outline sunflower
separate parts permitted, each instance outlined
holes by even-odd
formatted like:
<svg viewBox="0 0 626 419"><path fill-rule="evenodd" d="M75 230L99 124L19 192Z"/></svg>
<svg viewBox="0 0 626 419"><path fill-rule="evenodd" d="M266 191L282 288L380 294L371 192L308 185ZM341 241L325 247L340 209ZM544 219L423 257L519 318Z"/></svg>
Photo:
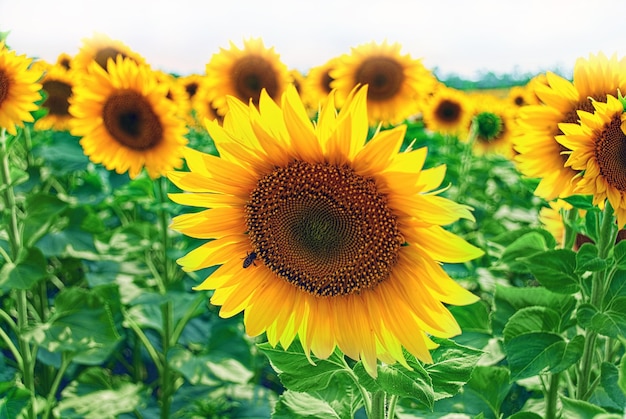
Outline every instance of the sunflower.
<svg viewBox="0 0 626 419"><path fill-rule="evenodd" d="M72 67L72 63L73 59L72 56L66 53L60 53L57 57L56 64L62 67L66 70L70 70Z"/></svg>
<svg viewBox="0 0 626 419"><path fill-rule="evenodd" d="M287 348L298 334L306 353L326 359L337 347L352 359L361 359L370 375L376 375L377 358L388 363L398 361L408 367L402 352L402 346L424 362L433 361L428 350L437 347L428 336L448 337L461 333L458 325L443 303L461 305L477 301L477 297L454 282L444 271L439 262L462 262L478 257L483 252L441 227L462 218L473 219L469 208L436 195L445 172L445 166L422 170L427 150L397 153L406 133L406 125L379 132L366 143L368 131L366 86L348 97L338 114L335 110L334 93L320 112L317 124L313 124L299 95L291 84L282 98L280 107L263 91L258 109L229 97L229 111L222 125L208 121L207 128L222 158L187 149L185 155L190 172L171 172L168 178L184 192L170 195L176 203L209 209L175 217L171 227L189 236L210 240L177 261L187 272L221 264L196 290L215 290L210 302L221 307L220 315L227 318L243 311L246 332L253 337L265 332L269 343Z"/></svg>
<svg viewBox="0 0 626 419"><path fill-rule="evenodd" d="M226 96L233 96L244 102L251 100L258 105L261 90L265 89L274 100L280 98L287 85L291 81L288 68L280 59L274 48L266 48L261 38L244 40L244 49L239 49L234 43L230 42L230 49L221 48L219 53L214 54L206 67L206 74L208 82L208 89L212 90L211 95L214 99L213 103L217 110L218 114L223 116L228 110Z"/></svg>
<svg viewBox="0 0 626 419"><path fill-rule="evenodd" d="M368 114L370 125L376 125L380 123L394 125L401 122L420 111L420 102L434 87L438 82L429 70L424 67L420 60L413 59L408 55L401 55L401 44L395 43L390 45L385 42L378 44L374 42L352 48L351 53L342 55L334 70L330 71L330 77L334 78L333 87L337 90L339 107L354 87L360 85L368 85Z"/></svg>
<svg viewBox="0 0 626 419"><path fill-rule="evenodd" d="M175 104L166 98L167 89L147 66L138 64L131 59L119 57L114 61L110 60L106 71L94 62L75 86L69 109L72 119L71 134L83 138L79 141L86 155L95 163L101 163L109 170L114 170L120 174L128 171L131 178L138 176L144 166L153 179L182 164L182 150L187 142L185 138L186 129L183 120L177 117Z"/></svg>
<svg viewBox="0 0 626 419"><path fill-rule="evenodd" d="M332 84L334 80L330 75L331 71L336 67L339 60L339 57L334 57L323 64L318 66L312 67L307 74L302 85L302 96L305 103L310 110L315 113L319 110L320 106L324 104L332 90Z"/></svg>
<svg viewBox="0 0 626 419"><path fill-rule="evenodd" d="M6 48L4 42L0 41L0 127L6 129L12 136L17 134L16 126L23 127L24 122L32 122L34 119L30 112L38 109L36 102L41 99L40 90L42 85L38 82L43 72L29 69L32 59L22 55L16 55L15 51Z"/></svg>
<svg viewBox="0 0 626 419"><path fill-rule="evenodd" d="M140 54L132 50L131 48L121 41L113 39L102 33L95 33L92 37L83 39L83 44L74 58L71 65L75 69L79 71L85 71L89 68L92 61L95 61L100 67L106 71L108 60L111 59L115 61L117 57L128 58L134 61L138 64L146 64L145 58Z"/></svg>
<svg viewBox="0 0 626 419"><path fill-rule="evenodd" d="M167 86L166 94L166 98L173 102L176 107L176 112L179 117L183 118L187 118L191 110L191 102L185 87L178 82L176 77L169 73L159 70L153 70L153 72L156 76L159 83Z"/></svg>
<svg viewBox="0 0 626 419"><path fill-rule="evenodd" d="M214 96L215 90L209 88L209 84L207 81L207 76L195 80L197 81L197 86L196 91L191 102L194 116L192 124L201 127L205 126L203 122L206 118L211 121L216 120L221 121L223 120L223 116L219 114L216 106L215 105L215 98Z"/></svg>
<svg viewBox="0 0 626 419"><path fill-rule="evenodd" d="M423 110L423 118L425 125L429 130L439 132L443 134L467 136L473 115L472 102L463 91L443 86L435 91L431 97L427 100Z"/></svg>
<svg viewBox="0 0 626 419"><path fill-rule="evenodd" d="M512 139L516 132L516 109L510 106L506 100L489 95L480 93L471 95L474 112L472 126L474 137L473 150L477 155L492 154L497 154L502 155L508 158L513 158L514 154Z"/></svg>
<svg viewBox="0 0 626 419"><path fill-rule="evenodd" d="M50 66L44 75L41 81L42 89L45 94L41 107L47 110L47 114L40 118L36 121L34 127L39 130L51 129L60 131L65 130L69 130L72 117L69 112L69 103L72 93L74 84L75 76L72 72L57 64Z"/></svg>
<svg viewBox="0 0 626 419"><path fill-rule="evenodd" d="M592 195L593 204L603 209L607 199L615 211L620 229L626 224L626 167L623 157L626 153L626 114L624 110L624 104L614 96L608 95L606 102L593 101L594 113L579 111L580 124L568 123L559 124L559 128L564 133L555 137L558 142L571 150L565 165L581 172L583 172L574 193Z"/></svg>
<svg viewBox="0 0 626 419"><path fill-rule="evenodd" d="M626 91L626 60L617 61L616 55L609 59L601 53L596 56L590 54L589 59L580 58L575 62L573 83L551 72L546 73L546 83L537 83L534 90L543 104L526 107L519 112L520 135L514 138L514 147L519 154L515 159L520 172L528 177L541 179L535 191L536 195L549 200L559 197L563 198L573 194L579 180L578 171L571 166L564 166L570 150L555 140L555 136L562 135L559 123L576 123L579 118L577 110L593 112L592 100L605 101L607 95L616 95L618 90Z"/></svg>

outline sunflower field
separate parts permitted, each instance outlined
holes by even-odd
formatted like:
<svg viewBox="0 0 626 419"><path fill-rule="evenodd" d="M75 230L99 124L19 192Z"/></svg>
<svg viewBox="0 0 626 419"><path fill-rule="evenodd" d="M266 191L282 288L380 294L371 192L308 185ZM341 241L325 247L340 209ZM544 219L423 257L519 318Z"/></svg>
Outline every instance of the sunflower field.
<svg viewBox="0 0 626 419"><path fill-rule="evenodd" d="M305 71L293 69L259 38L231 44L208 57L205 72L187 75L170 74L151 67L141 53L101 33L85 39L76 54L61 54L53 64L12 49L6 33L0 42L0 418L318 418L327 419L492 418L623 418L626 405L626 234L626 85L626 59L595 52L574 62L572 78L548 72L486 88L441 79L394 43L366 43Z"/></svg>

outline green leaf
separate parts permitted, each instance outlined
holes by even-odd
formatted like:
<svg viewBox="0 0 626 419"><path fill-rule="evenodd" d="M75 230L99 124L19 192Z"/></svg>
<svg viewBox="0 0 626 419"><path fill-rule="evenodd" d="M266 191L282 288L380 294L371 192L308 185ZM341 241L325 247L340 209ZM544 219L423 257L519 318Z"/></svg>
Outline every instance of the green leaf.
<svg viewBox="0 0 626 419"><path fill-rule="evenodd" d="M612 300L612 304L604 311L600 311L594 306L590 304L581 304L577 311L577 318L580 326L586 329L592 330L602 335L614 338L626 336L626 297L619 297Z"/></svg>
<svg viewBox="0 0 626 419"><path fill-rule="evenodd" d="M379 365L377 369L378 373L375 380L364 369L362 362L358 362L354 367L354 371L362 385L373 392L380 388L388 394L412 398L423 404L431 410L434 403L434 393L432 380L424 368L420 363L416 362L411 363L412 371L397 363L392 365Z"/></svg>
<svg viewBox="0 0 626 419"><path fill-rule="evenodd" d="M508 419L542 419L542 417L536 413L532 412L524 411L520 412L518 412L508 417Z"/></svg>
<svg viewBox="0 0 626 419"><path fill-rule="evenodd" d="M573 195L562 199L570 204L576 208L586 210L594 209L595 207L592 202L591 195Z"/></svg>
<svg viewBox="0 0 626 419"><path fill-rule="evenodd" d="M554 292L566 294L572 294L578 292L579 288L579 277L576 273L576 253L568 249L556 249L536 254L520 259L527 267L537 280L548 289Z"/></svg>
<svg viewBox="0 0 626 419"><path fill-rule="evenodd" d="M26 215L23 222L24 226L24 233L23 231L24 242L27 247L32 246L49 231L59 217L67 208L68 204L60 199L56 196L43 193L28 195L26 202Z"/></svg>
<svg viewBox="0 0 626 419"><path fill-rule="evenodd" d="M502 404L513 385L510 380L510 373L507 368L494 366L477 366L473 372L470 380L464 388L464 393L475 393L476 397L482 399L489 406L495 417L500 417L500 409Z"/></svg>
<svg viewBox="0 0 626 419"><path fill-rule="evenodd" d="M17 387L14 382L0 382L0 418L16 418L27 417L27 415L22 415L30 404L30 392L22 387Z"/></svg>
<svg viewBox="0 0 626 419"><path fill-rule="evenodd" d="M491 322L494 336L498 336L502 334L505 325L516 312L526 307L533 306L538 306L547 307L559 313L561 326L567 324L571 316L576 305L576 301L575 297L568 295L558 294L541 287L526 288L506 287L497 285L496 287L494 300L495 304L495 308L491 315Z"/></svg>
<svg viewBox="0 0 626 419"><path fill-rule="evenodd" d="M506 341L504 345L512 376L512 380L518 380L535 376L541 373L560 372L577 362L581 355L584 342L583 336L577 336L568 343L560 334L541 332L534 332L516 336Z"/></svg>
<svg viewBox="0 0 626 419"><path fill-rule="evenodd" d="M605 410L597 406L587 402L579 400L575 400L562 395L560 395L560 399L562 406L561 417L569 419L586 419L593 418L597 415L607 413Z"/></svg>
<svg viewBox="0 0 626 419"><path fill-rule="evenodd" d="M332 419L351 419L353 416L341 416L328 401L316 397L310 394L302 392L298 392L286 390L279 398L272 415L272 419L292 419L309 418Z"/></svg>
<svg viewBox="0 0 626 419"><path fill-rule="evenodd" d="M526 334L536 332L551 332L558 333L560 330L560 319L558 313L550 308L538 306L532 306L523 308L516 312L508 321L503 331L503 335L505 343L515 337Z"/></svg>
<svg viewBox="0 0 626 419"><path fill-rule="evenodd" d="M68 132L59 131L52 133L54 137L50 143L40 145L32 150L35 156L44 160L46 166L52 168L57 175L61 175L85 169L89 163L89 159L85 155L82 148L79 143L78 138L71 136Z"/></svg>
<svg viewBox="0 0 626 419"><path fill-rule="evenodd" d="M28 333L37 343L51 352L59 353L63 352L71 356L73 361L80 364L93 365L99 364L107 360L116 348L121 338L115 326L107 303L99 298L95 293L81 288L66 288L57 295L55 302L55 312L47 322L36 326Z"/></svg>
<svg viewBox="0 0 626 419"><path fill-rule="evenodd" d="M594 272L606 269L608 265L607 261L598 257L598 249L593 243L583 243L582 245L576 253L576 265L575 272L579 274L586 272Z"/></svg>
<svg viewBox="0 0 626 419"><path fill-rule="evenodd" d="M615 261L615 268L622 270L626 270L626 240L622 240L615 245L612 250Z"/></svg>
<svg viewBox="0 0 626 419"><path fill-rule="evenodd" d="M623 411L626 406L626 396L619 385L619 370L615 365L605 362L601 363L601 379L600 383L606 393L611 400Z"/></svg>
<svg viewBox="0 0 626 419"><path fill-rule="evenodd" d="M283 349L280 344L275 348L268 343L259 344L258 347L269 359L284 386L289 389L294 391L307 392L324 389L329 385L336 375L344 373L351 373L346 365L343 354L337 349L330 355L328 359L322 360L311 355L311 360L314 364L309 362L299 341L296 338L287 349Z"/></svg>
<svg viewBox="0 0 626 419"><path fill-rule="evenodd" d="M195 354L188 350L181 347L173 347L168 354L168 359L172 367L183 375L192 385L200 385L213 386L228 382L235 383L244 384L250 381L254 374L235 359L216 356L212 353L204 354Z"/></svg>
<svg viewBox="0 0 626 419"><path fill-rule="evenodd" d="M617 383L622 392L622 393L626 394L626 357L622 356L621 360L620 360L618 376L618 383Z"/></svg>
<svg viewBox="0 0 626 419"><path fill-rule="evenodd" d="M524 271L525 264L519 262L519 259L528 257L528 256L544 252L550 249L548 242L549 238L543 232L537 231L531 231L518 238L506 247L500 259L501 262L510 266L511 270L516 271ZM550 236L553 242L554 239Z"/></svg>
<svg viewBox="0 0 626 419"><path fill-rule="evenodd" d="M87 418L113 418L125 413L130 413L139 407L147 390L140 384L131 383L120 376L112 376L99 367L93 367L86 370L75 380L62 390L60 402L55 409L59 417L70 419Z"/></svg>
<svg viewBox="0 0 626 419"><path fill-rule="evenodd" d="M489 309L487 304L482 300L473 304L462 306L450 306L449 309L457 321L462 331L461 335L455 337L455 341L462 345L481 349L487 346L492 336L491 328L489 320Z"/></svg>
<svg viewBox="0 0 626 419"><path fill-rule="evenodd" d="M13 289L28 290L36 283L46 278L47 274L46 268L47 264L46 258L38 248L22 248L15 263L5 263L0 270L0 290L8 290Z"/></svg>

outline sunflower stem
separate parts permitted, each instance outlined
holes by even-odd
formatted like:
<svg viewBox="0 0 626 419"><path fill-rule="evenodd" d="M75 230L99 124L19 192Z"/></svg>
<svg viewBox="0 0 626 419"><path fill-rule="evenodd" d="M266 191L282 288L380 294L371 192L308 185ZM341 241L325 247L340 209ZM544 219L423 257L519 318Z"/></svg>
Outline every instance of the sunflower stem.
<svg viewBox="0 0 626 419"><path fill-rule="evenodd" d="M598 335L595 330L587 329L585 335L585 340L578 378L577 399L582 400L586 400L590 395L590 385L591 373L594 367L594 355L596 352L596 343ZM612 246L614 245L617 232L613 208L608 201L603 212L598 240L598 257L602 259L606 259ZM588 302L601 311L607 272L604 270L592 273L591 294Z"/></svg>
<svg viewBox="0 0 626 419"><path fill-rule="evenodd" d="M386 419L385 410L385 405L386 393L383 391L377 391L372 394L371 410L368 416L369 419Z"/></svg>
<svg viewBox="0 0 626 419"><path fill-rule="evenodd" d="M27 310L28 304L27 290L16 290L16 297L17 321L16 325L18 341L19 352L21 356L21 368L23 383L25 387L30 393L30 402L28 412L28 418L36 418L36 399L34 375L34 351L29 342L24 336L24 332L29 326L29 319ZM23 247L18 220L18 215L15 196L11 178L7 144L6 129L2 128L0 131L0 180L4 186L2 193L5 210L9 212L9 219L7 232L11 249L11 258L15 263Z"/></svg>
<svg viewBox="0 0 626 419"><path fill-rule="evenodd" d="M67 369L71 363L71 358L64 353L62 353L61 360L61 364L58 370L53 382L50 387L46 402L45 412L41 418L46 419L50 416L51 408L55 406L56 402L55 397L59 387L64 374Z"/></svg>
<svg viewBox="0 0 626 419"><path fill-rule="evenodd" d="M564 225L563 246L564 249L573 249L576 239L576 235L575 231L573 227L573 223L577 220L578 216L578 208L572 208L564 211L565 212L562 217L565 221Z"/></svg>
<svg viewBox="0 0 626 419"><path fill-rule="evenodd" d="M550 380L548 385L546 403L546 414L545 419L553 419L557 418L557 404L558 392L560 380L560 373L555 373L550 375Z"/></svg>

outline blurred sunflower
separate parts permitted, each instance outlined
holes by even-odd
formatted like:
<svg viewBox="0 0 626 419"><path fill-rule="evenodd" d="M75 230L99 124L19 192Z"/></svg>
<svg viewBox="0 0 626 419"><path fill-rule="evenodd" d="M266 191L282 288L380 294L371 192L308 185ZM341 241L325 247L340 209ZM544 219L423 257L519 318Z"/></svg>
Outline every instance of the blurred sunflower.
<svg viewBox="0 0 626 419"><path fill-rule="evenodd" d="M444 134L455 135L466 137L469 130L473 115L472 102L463 91L443 86L436 90L430 98L425 103L422 116L425 126L430 130Z"/></svg>
<svg viewBox="0 0 626 419"><path fill-rule="evenodd" d="M41 99L40 89L42 85L38 82L42 75L42 71L30 69L32 59L23 55L19 55L5 46L4 42L0 40L0 127L6 129L12 136L17 134L16 126L23 127L25 122L33 122L34 119L30 112L38 109L37 101Z"/></svg>
<svg viewBox="0 0 626 419"><path fill-rule="evenodd" d="M113 39L102 33L95 33L92 37L83 39L83 43L78 52L74 57L72 64L74 69L83 72L88 70L92 61L95 61L102 69L107 70L107 64L109 59L115 61L117 57L128 58L139 64L145 64L146 62L143 56L133 50L121 41Z"/></svg>
<svg viewBox="0 0 626 419"><path fill-rule="evenodd" d="M572 166L565 166L569 151L564 145L557 142L555 137L563 133L559 128L559 123L578 123L578 110L593 112L592 100L604 102L608 94L616 95L618 90L626 91L626 59L618 61L615 55L610 59L601 53L596 56L590 54L589 59L579 59L575 62L573 83L551 72L546 73L546 83L537 83L534 90L543 104L526 107L520 111L518 120L521 129L514 139L514 147L519 154L514 158L520 171L525 176L541 179L535 191L536 195L549 200L559 197L563 198L573 194L579 179L577 170Z"/></svg>
<svg viewBox="0 0 626 419"><path fill-rule="evenodd" d="M71 134L81 138L80 143L86 155L95 163L101 163L109 170L114 170L120 174L128 171L131 178L137 177L144 166L150 177L155 178L165 174L165 172L182 166L182 150L187 142L184 136L186 132L184 121L176 116L176 108L173 102L166 98L167 86L159 83L155 74L145 65L140 65L131 59L118 57L116 61L110 60L106 72L95 61L75 86L69 109L72 119Z"/></svg>
<svg viewBox="0 0 626 419"><path fill-rule="evenodd" d="M420 60L413 59L408 55L401 55L401 44L395 43L390 45L385 42L378 44L374 42L352 48L351 53L342 55L333 71L329 75L334 79L333 86L337 91L339 106L343 106L343 102L355 86L362 85L368 85L368 114L370 126L380 124L395 125L416 114L420 111L420 102L434 87L437 83L436 78L422 64Z"/></svg>
<svg viewBox="0 0 626 419"><path fill-rule="evenodd" d="M212 121L216 120L220 122L223 120L223 116L219 114L217 108L214 104L214 97L215 91L209 88L209 84L207 82L207 76L197 80L197 88L195 93L191 102L194 116L194 120L192 125L197 126L201 128L204 127L204 123L205 119Z"/></svg>
<svg viewBox="0 0 626 419"><path fill-rule="evenodd" d="M517 107L521 107L531 105L535 105L539 103L532 86L527 84L523 86L514 86L509 89L507 96L507 100L513 105Z"/></svg>
<svg viewBox="0 0 626 419"><path fill-rule="evenodd" d="M606 103L598 101L593 101L594 113L583 111L578 112L580 124L570 123L563 123L558 125L563 134L555 138L571 151L565 165L581 172L582 176L574 192L578 194L587 194L593 196L593 204L603 209L607 199L615 211L619 228L623 228L626 223L626 165L623 160L626 153L626 114L624 110L624 103L613 96L607 95Z"/></svg>
<svg viewBox="0 0 626 419"><path fill-rule="evenodd" d="M178 82L176 77L170 74L160 70L153 70L153 72L156 76L159 83L167 86L166 94L166 98L172 101L176 107L176 114L182 118L187 118L191 111L191 102L186 91L184 86Z"/></svg>
<svg viewBox="0 0 626 419"><path fill-rule="evenodd" d="M472 121L474 138L473 146L473 150L477 155L492 154L497 154L513 159L514 153L512 139L516 130L516 116L515 109L510 106L506 100L489 95L477 93L471 96L473 105L474 113Z"/></svg>
<svg viewBox="0 0 626 419"><path fill-rule="evenodd" d="M180 77L176 79L178 83L182 85L184 89L187 94L189 100L192 100L196 93L205 76L198 74L192 74Z"/></svg>
<svg viewBox="0 0 626 419"><path fill-rule="evenodd" d="M320 107L324 105L332 89L332 84L334 79L330 76L331 71L335 68L340 58L336 57L329 60L325 63L311 68L305 78L302 87L302 96L303 100L309 109L314 113L318 112Z"/></svg>
<svg viewBox="0 0 626 419"><path fill-rule="evenodd" d="M221 306L220 315L227 318L243 311L246 330L251 337L265 332L270 345L288 347L297 334L306 352L326 359L337 347L352 359L361 359L369 374L376 376L378 358L387 363L399 362L408 367L402 351L403 347L425 363L433 361L428 350L437 347L428 336L448 337L461 333L457 323L443 303L460 305L475 302L478 298L457 284L444 271L439 262L462 262L478 257L483 252L441 227L462 218L473 219L469 208L436 195L446 166L423 170L426 149L398 154L407 126L381 131L366 143L368 132L366 86L350 96L337 114L333 94L321 110L317 124L312 123L294 87L289 86L279 107L266 93L261 93L259 109L231 98L223 126L209 121L206 126L220 153L220 158L187 148L185 156L190 172L169 172L169 179L185 192L170 195L176 203L209 209L176 217L171 227L189 236L210 240L177 261L189 272L221 264L196 290L215 290L210 302Z"/></svg>
<svg viewBox="0 0 626 419"><path fill-rule="evenodd" d="M62 66L57 64L49 67L41 80L42 90L44 93L44 100L40 106L48 112L44 116L38 119L35 123L34 127L39 130L53 129L58 131L69 130L70 126L70 121L72 117L69 112L69 101L72 95L73 88L76 75Z"/></svg>
<svg viewBox="0 0 626 419"><path fill-rule="evenodd" d="M62 53L57 56L56 65L60 66L66 70L70 70L72 67L72 60L73 60L72 56L66 53Z"/></svg>
<svg viewBox="0 0 626 419"><path fill-rule="evenodd" d="M233 96L244 102L251 100L258 105L261 90L265 89L274 100L280 98L287 85L291 81L288 69L273 48L266 48L261 38L244 40L244 49L239 49L234 43L230 42L230 49L221 48L219 53L214 54L206 67L207 82L218 114L223 116L228 111L227 96Z"/></svg>

